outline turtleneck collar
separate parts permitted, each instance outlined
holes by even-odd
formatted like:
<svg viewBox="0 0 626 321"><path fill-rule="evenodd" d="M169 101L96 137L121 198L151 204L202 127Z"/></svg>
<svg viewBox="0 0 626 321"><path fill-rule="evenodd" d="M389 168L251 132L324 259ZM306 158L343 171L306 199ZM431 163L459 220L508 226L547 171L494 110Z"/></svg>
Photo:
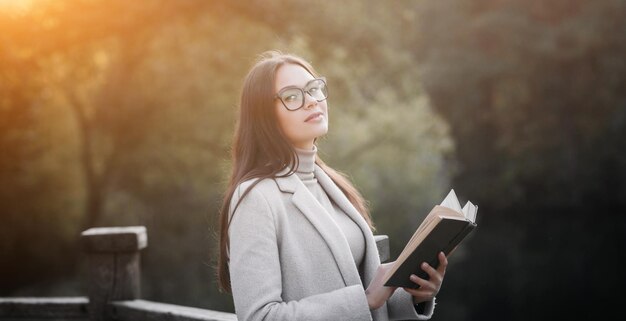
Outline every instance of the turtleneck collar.
<svg viewBox="0 0 626 321"><path fill-rule="evenodd" d="M314 183L317 181L314 175L315 162L317 150L317 147L314 145L312 149L308 149L294 148L296 152L298 159L298 166L296 169L296 174L302 181L306 183L310 182Z"/></svg>

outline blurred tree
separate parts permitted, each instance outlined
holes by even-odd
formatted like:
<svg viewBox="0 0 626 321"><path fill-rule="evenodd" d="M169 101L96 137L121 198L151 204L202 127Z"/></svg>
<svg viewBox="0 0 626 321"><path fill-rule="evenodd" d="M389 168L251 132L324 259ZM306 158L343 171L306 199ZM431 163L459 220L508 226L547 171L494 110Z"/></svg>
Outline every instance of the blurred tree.
<svg viewBox="0 0 626 321"><path fill-rule="evenodd" d="M285 49L305 56L329 79L331 118L329 135L321 141L320 154L331 164L350 176L371 204L373 217L379 229L377 233L392 235L391 242L392 253L399 253L417 225L434 204L442 199L449 188L449 176L454 167L449 156L455 146L450 139L445 122L431 111L428 101L423 95L415 62L412 58L408 40L414 31L409 28L414 22L415 13L410 2L383 3L376 1L342 1L341 5L332 4L307 7L307 2L299 0L291 1L278 0L251 5L235 0L233 6L245 16L264 24L283 35Z"/></svg>
<svg viewBox="0 0 626 321"><path fill-rule="evenodd" d="M11 92L11 100L0 98L7 113L19 113L9 127L0 129L9 157L2 156L2 164L31 164L33 180L26 181L19 202L14 202L15 210L2 205L2 211L19 213L14 222L2 214L0 227L17 228L6 236L8 240L35 233L55 247L61 238L66 247L74 246L80 230L92 226L115 225L147 225L150 245L145 252L143 294L147 299L232 311L231 297L218 293L213 279L214 221L228 171L229 151L241 82L249 66L261 51L277 48L303 55L328 77L331 88L331 133L321 141L320 152L333 166L348 173L371 202L379 233L392 235L394 252L398 251L425 213L448 190L447 156L454 148L444 121L433 113L419 86L419 77L407 42L412 31L407 28L416 19L409 2L386 4L375 1L346 1L340 6L331 3L305 7L305 1L222 2L197 0L183 1L146 0L141 2L77 0L52 1L41 0L29 10L0 18L2 48L0 54L3 75L0 92ZM5 256L12 260L23 255L11 273L19 273L22 278L2 290L11 295L76 295L81 291L76 283L78 250L56 251L53 264L44 254L16 249ZM21 186L14 181L28 177L20 172L11 172L11 181L2 184L1 200L12 198ZM24 241L27 247L43 252L48 249L40 243ZM54 275L36 268L44 264L62 272ZM41 215L54 219L55 225L44 225ZM46 138L27 136L32 131L45 133ZM32 278L34 274L54 284L48 285ZM38 106L39 116L24 106ZM34 266L32 271L18 272L22 266ZM36 205L38 212L28 211L26 204Z"/></svg>
<svg viewBox="0 0 626 321"><path fill-rule="evenodd" d="M450 283L462 282L478 296L457 296L455 300L464 300L472 310L464 317L450 315L448 319L525 319L529 314L538 319L599 317L608 316L618 302L612 293L618 293L624 281L623 273L608 261L625 259L620 245L625 243L626 221L619 213L625 205L626 153L620 137L624 137L626 105L626 26L624 1L486 1L444 0L415 3L419 23L414 52L419 64L424 87L436 109L450 122L451 132L457 144L457 155L460 168L454 184L464 195L468 190L481 207L480 228L472 245L473 256L462 276L450 279Z"/></svg>
<svg viewBox="0 0 626 321"><path fill-rule="evenodd" d="M19 36L29 28L22 28L21 20L3 11L0 15L0 29L8 31L0 33L0 114L0 255L1 262L0 267L0 295L5 295L18 287L38 282L42 283L64 274L70 263L59 261L57 254L75 252L76 246L75 241L68 232L72 231L72 227L63 223L63 218L73 210L68 196L72 190L72 176L63 177L57 172L58 164L51 161L52 157L63 157L66 150L53 147L52 140L63 136L59 122L47 117L54 116L54 110L43 109L40 94L46 87L41 77L41 65L31 57L38 46L27 46ZM50 262L42 272L41 262Z"/></svg>
<svg viewBox="0 0 626 321"><path fill-rule="evenodd" d="M19 262L6 265L7 275L19 275L10 279L2 278L2 291L14 291L17 286L25 286L72 273L77 257L78 226L87 227L99 224L105 201L107 185L112 173L120 167L115 161L124 151L119 145L128 149L133 148L132 143L140 143L129 130L113 127L126 125L118 119L108 128L102 109L110 108L110 97L99 100L97 94L104 80L118 68L128 67L124 72L130 72L140 58L139 49L126 49L136 44L137 48L155 27L165 23L171 16L170 10L190 17L197 12L190 4L169 4L156 1L126 6L121 1L105 4L101 2L76 0L62 2L42 1L25 12L1 12L2 46L0 52L2 107L2 196L3 225L3 260ZM117 12L123 12L125 19L111 19ZM117 64L107 64L111 57L119 57ZM85 181L84 188L78 183L81 173ZM139 114L137 110L119 108L129 113ZM123 77L118 71L118 84L123 84ZM41 271L42 262L46 262L47 269ZM134 19L141 15L146 15L146 19ZM145 104L137 104L132 106L142 108ZM75 168L83 168L83 172L77 172ZM85 215L79 215L83 206Z"/></svg>

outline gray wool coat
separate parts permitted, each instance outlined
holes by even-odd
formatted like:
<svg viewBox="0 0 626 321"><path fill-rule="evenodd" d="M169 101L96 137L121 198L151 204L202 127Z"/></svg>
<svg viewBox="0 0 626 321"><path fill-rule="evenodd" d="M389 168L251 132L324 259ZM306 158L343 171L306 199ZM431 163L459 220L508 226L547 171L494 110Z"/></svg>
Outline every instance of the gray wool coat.
<svg viewBox="0 0 626 321"><path fill-rule="evenodd" d="M229 232L230 243L229 252L230 258L229 265L232 291L236 313L239 320L377 320L426 320L432 316L435 301L428 302L423 315L415 313L411 295L399 287L381 309L369 310L365 294L365 290L380 263L378 252L372 232L363 218L325 172L316 164L315 175L319 183L329 196L361 229L365 237L366 249L361 276L352 256L348 243L339 227L296 175L262 180L245 196L231 217ZM231 204L231 211L243 193L253 181L246 181L235 190Z"/></svg>

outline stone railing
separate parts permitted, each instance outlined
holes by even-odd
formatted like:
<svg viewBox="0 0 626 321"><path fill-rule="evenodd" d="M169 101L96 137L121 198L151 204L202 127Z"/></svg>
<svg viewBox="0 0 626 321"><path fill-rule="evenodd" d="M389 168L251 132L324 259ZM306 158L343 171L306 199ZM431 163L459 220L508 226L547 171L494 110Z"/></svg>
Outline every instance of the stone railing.
<svg viewBox="0 0 626 321"><path fill-rule="evenodd" d="M112 320L127 321L140 321L144 320L157 321L165 320L172 321L216 321L237 320L236 315L232 313L140 300L140 251L147 247L147 232L144 226L92 228L85 231L80 235L88 261L87 281L88 285L88 297L20 298L0 298L0 320L73 320L108 321ZM387 235L375 235L382 263L389 260L389 244Z"/></svg>

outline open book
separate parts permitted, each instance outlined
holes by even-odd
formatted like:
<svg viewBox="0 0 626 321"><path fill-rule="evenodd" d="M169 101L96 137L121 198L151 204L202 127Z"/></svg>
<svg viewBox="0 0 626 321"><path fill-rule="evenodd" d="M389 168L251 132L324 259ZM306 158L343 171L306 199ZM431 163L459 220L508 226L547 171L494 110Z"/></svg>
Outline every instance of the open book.
<svg viewBox="0 0 626 321"><path fill-rule="evenodd" d="M399 256L390 270L388 270L384 278L386 286L414 288L420 287L409 279L411 274L415 274L419 277L425 279L429 278L428 274L421 269L421 263L426 262L432 267L437 268L439 264L438 253L442 251L448 257L467 235L477 227L475 221L478 207L468 201L462 209L454 190L451 190L441 204L434 207L417 229Z"/></svg>

